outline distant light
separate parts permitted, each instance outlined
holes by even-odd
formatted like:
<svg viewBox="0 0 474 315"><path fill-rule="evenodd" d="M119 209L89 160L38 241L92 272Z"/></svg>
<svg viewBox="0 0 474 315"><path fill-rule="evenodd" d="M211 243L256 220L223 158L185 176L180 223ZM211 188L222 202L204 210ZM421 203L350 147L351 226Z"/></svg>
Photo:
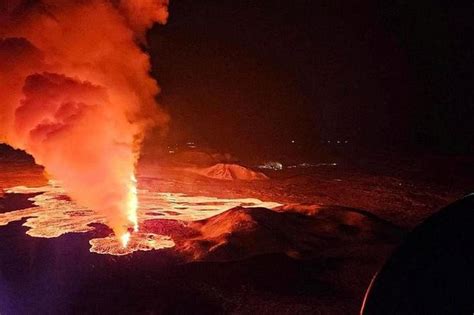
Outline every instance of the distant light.
<svg viewBox="0 0 474 315"><path fill-rule="evenodd" d="M168 152L169 154L173 154L176 152L173 150L169 150Z"/></svg>
<svg viewBox="0 0 474 315"><path fill-rule="evenodd" d="M341 143L339 139L337 142L339 145Z"/></svg>
<svg viewBox="0 0 474 315"><path fill-rule="evenodd" d="M291 140L291 144L292 142L294 145L295 141L296 140Z"/></svg>
<svg viewBox="0 0 474 315"><path fill-rule="evenodd" d="M349 140L345 140L344 144L345 142L347 145L348 141Z"/></svg>
<svg viewBox="0 0 474 315"><path fill-rule="evenodd" d="M286 167L290 169L295 168L308 168L317 167L332 166L336 166L339 164L335 163L321 163L313 164L305 162L295 165L290 165Z"/></svg>
<svg viewBox="0 0 474 315"><path fill-rule="evenodd" d="M268 162L267 162L262 165L257 166L257 168L261 169L265 169L278 170L278 171L283 169L283 164L279 162L275 161L270 161Z"/></svg>

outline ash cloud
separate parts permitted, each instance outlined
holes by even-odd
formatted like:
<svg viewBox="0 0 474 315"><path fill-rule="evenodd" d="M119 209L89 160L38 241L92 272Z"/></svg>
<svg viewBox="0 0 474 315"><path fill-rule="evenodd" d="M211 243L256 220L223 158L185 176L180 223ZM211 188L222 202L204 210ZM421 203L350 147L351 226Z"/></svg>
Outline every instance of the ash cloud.
<svg viewBox="0 0 474 315"><path fill-rule="evenodd" d="M149 74L150 67L149 56L141 50L137 43L144 40L146 30L156 22L165 24L168 14L168 0L123 0L119 1L91 0L44 0L40 1L5 1L0 4L0 141L30 153L38 164L43 165L47 173L61 181L71 196L80 204L102 213L116 234L121 235L136 221L134 206L134 172L141 144L147 132L155 126L164 126L169 118L160 110L155 101L159 88L156 82Z"/></svg>

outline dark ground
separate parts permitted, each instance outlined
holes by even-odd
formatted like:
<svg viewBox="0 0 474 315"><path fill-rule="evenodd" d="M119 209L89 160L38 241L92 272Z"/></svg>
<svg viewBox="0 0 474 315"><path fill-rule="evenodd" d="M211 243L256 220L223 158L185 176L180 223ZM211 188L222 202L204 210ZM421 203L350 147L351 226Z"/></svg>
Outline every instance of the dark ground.
<svg viewBox="0 0 474 315"><path fill-rule="evenodd" d="M472 191L474 183L468 171L472 170L472 160L465 158L424 157L424 161L374 158L340 164L336 166L268 173L273 179L257 182L233 182L215 181L158 167L148 161L142 161L139 170L139 182L142 188L220 197L253 197L288 204L322 205L328 209L343 207L349 211L366 211L388 228L397 228L399 237L385 238L361 237L360 230L350 231L351 226L367 226L359 222L346 221L346 230L336 230L334 237L327 238L306 252L294 254L277 250L266 252L262 249L265 242L257 237L254 241L261 252L228 260L207 258L202 261L187 262L172 249L149 252L138 252L120 257L90 253L88 240L95 236L108 234L108 230L99 225L96 231L85 234L69 234L53 239L33 238L24 234L27 228L16 222L0 228L0 313L5 314L123 313L162 314L209 314L222 313L245 314L353 314L358 312L365 290L374 274L401 239L400 235L409 230L440 208ZM2 158L0 188L22 185L32 186L45 184L41 169L26 161ZM250 218L257 227L246 235L234 234L238 242L261 234L265 224L279 222L250 213ZM0 200L2 212L26 206L25 199L9 195ZM165 229L172 230L173 222L165 222ZM229 247L227 251L240 250L249 244L244 242L241 249ZM290 239L297 248L296 238ZM289 216L285 211L277 216ZM283 222L296 222L285 218Z"/></svg>

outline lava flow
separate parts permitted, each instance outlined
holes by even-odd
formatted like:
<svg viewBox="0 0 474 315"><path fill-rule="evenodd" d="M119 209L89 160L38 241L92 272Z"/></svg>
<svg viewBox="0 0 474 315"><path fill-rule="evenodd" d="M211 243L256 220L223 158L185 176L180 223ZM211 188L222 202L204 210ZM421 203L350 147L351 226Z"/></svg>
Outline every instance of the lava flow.
<svg viewBox="0 0 474 315"><path fill-rule="evenodd" d="M47 186L33 188L21 186L14 187L4 190L9 194L38 194L28 199L33 202L33 206L28 208L0 213L0 227L15 221L26 219L23 225L28 227L27 234L33 237L54 238L67 233L85 233L95 230L94 224L107 224L107 218L100 212L86 208L68 198L64 189L58 182L50 181ZM163 193L146 190L137 190L136 200L140 201L136 214L136 224L145 226L146 221L159 219L186 222L203 220L222 213L237 206L274 208L282 204L271 202L266 202L253 198L229 199L201 196L190 196L178 193ZM124 255L139 251L147 251L171 247L175 245L172 239L167 235L163 235L144 228L139 231L126 231L118 238L111 234L101 238L94 238L89 241L91 246L90 251L99 254Z"/></svg>

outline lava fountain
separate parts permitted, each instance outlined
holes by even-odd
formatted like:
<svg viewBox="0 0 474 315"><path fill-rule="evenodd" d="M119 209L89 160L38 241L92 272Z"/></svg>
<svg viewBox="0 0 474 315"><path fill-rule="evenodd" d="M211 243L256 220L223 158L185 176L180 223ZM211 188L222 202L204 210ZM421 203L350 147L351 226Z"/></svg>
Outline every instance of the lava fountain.
<svg viewBox="0 0 474 315"><path fill-rule="evenodd" d="M144 40L146 31L155 22L166 23L168 0L36 0L30 1L8 0L0 2L0 141L25 151L32 155L37 163L43 166L50 177L61 181L69 196L77 203L101 213L123 245L127 245L131 232L138 231L137 209L138 205L135 175L135 166L139 156L141 144L148 130L166 124L167 117L156 104L155 97L159 91L156 81L149 75L150 67L149 56L141 50L139 43Z"/></svg>

